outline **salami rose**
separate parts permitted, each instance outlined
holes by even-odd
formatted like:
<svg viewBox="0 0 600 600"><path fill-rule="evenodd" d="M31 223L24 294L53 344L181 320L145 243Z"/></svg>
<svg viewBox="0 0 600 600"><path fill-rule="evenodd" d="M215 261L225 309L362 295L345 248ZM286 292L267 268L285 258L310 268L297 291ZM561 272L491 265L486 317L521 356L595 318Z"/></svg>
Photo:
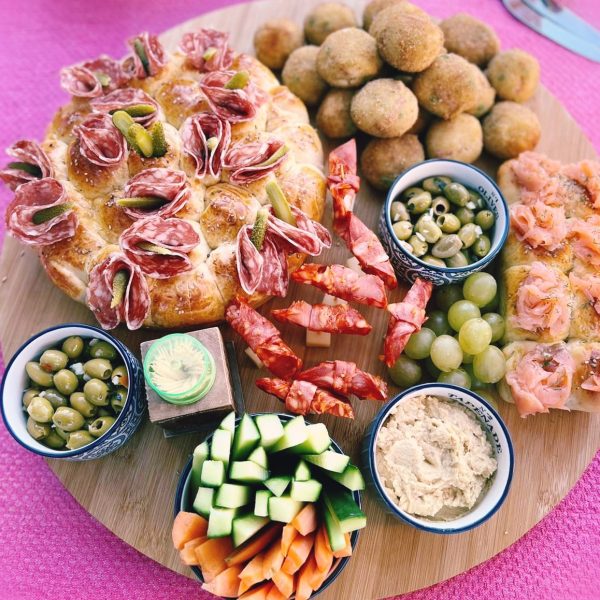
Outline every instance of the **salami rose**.
<svg viewBox="0 0 600 600"><path fill-rule="evenodd" d="M130 79L124 71L120 62L106 55L101 55L95 59L83 62L82 66L91 71L97 77L101 84L104 93L113 91L125 85Z"/></svg>
<svg viewBox="0 0 600 600"><path fill-rule="evenodd" d="M39 179L54 176L53 168L48 157L37 142L29 140L20 140L15 143L6 150L7 154L17 160L9 164L6 168L0 171L0 179L9 187L14 190L22 184Z"/></svg>
<svg viewBox="0 0 600 600"><path fill-rule="evenodd" d="M78 222L77 217L67 200L65 190L62 184L55 179L49 177L21 184L16 191L14 199L8 206L5 219L7 229L12 236L31 246L44 246L70 238L75 234Z"/></svg>
<svg viewBox="0 0 600 600"><path fill-rule="evenodd" d="M201 178L205 177L208 173L215 178L219 178L221 171L224 155L229 147L231 136L231 127L229 122L223 120L215 114L203 112L186 119L181 128L181 135L184 153L192 157L196 165L196 175Z"/></svg>
<svg viewBox="0 0 600 600"><path fill-rule="evenodd" d="M187 57L188 62L195 68L202 72L206 72L224 70L229 68L233 61L234 51L228 46L229 34L227 33L208 28L203 28L196 32L185 33L180 43L180 49Z"/></svg>
<svg viewBox="0 0 600 600"><path fill-rule="evenodd" d="M247 143L242 142L235 145L229 150L225 157L223 166L230 171L230 182L237 184L247 184L265 177L275 170L286 159L286 154L283 141L274 138L270 140Z"/></svg>
<svg viewBox="0 0 600 600"><path fill-rule="evenodd" d="M128 198L151 197L163 200L162 204L153 209L124 208L124 212L133 219L145 218L150 215L157 215L164 218L172 217L185 206L191 196L191 191L187 185L185 172L166 168L150 168L142 171L128 181L124 190L124 196Z"/></svg>
<svg viewBox="0 0 600 600"><path fill-rule="evenodd" d="M101 113L108 113L129 108L136 105L143 104L153 105L157 109L148 115L133 117L133 120L145 126L149 125L155 121L159 115L159 105L154 99L141 89L135 88L124 88L115 90L107 95L95 98L90 102L91 107L94 112Z"/></svg>
<svg viewBox="0 0 600 600"><path fill-rule="evenodd" d="M102 114L91 114L78 126L74 130L79 140L81 154L90 162L101 167L109 167L117 165L126 157L126 145L124 137L113 124L110 116Z"/></svg>
<svg viewBox="0 0 600 600"><path fill-rule="evenodd" d="M123 64L123 68L129 77L144 78L157 75L160 71L168 62L163 46L156 35L152 35L147 32L144 32L130 39L128 43L132 47L133 51L132 55L126 58Z"/></svg>
<svg viewBox="0 0 600 600"><path fill-rule="evenodd" d="M238 232L236 244L236 263L239 280L242 288L249 296L255 292L262 277L264 262L264 258L257 248L251 240L252 229L253 225L245 225Z"/></svg>
<svg viewBox="0 0 600 600"><path fill-rule="evenodd" d="M290 206L291 210L296 220L296 225L291 225L277 218L271 213L269 216L269 231L288 247L291 252L299 252L313 256L318 256L324 249L332 247L332 239L328 230L321 224L311 219L302 211L296 207Z"/></svg>
<svg viewBox="0 0 600 600"><path fill-rule="evenodd" d="M121 322L125 322L130 330L141 328L150 308L150 297L147 282L140 268L121 253L113 252L103 262L95 266L90 273L87 294L87 303L104 329L113 329Z"/></svg>
<svg viewBox="0 0 600 600"><path fill-rule="evenodd" d="M99 96L103 94L102 85L94 73L87 68L81 65L75 65L63 68L60 72L60 85L65 91L73 96L81 98L91 98Z"/></svg>
<svg viewBox="0 0 600 600"><path fill-rule="evenodd" d="M242 88L229 89L224 87L236 73L229 71L215 71L204 76L199 85L207 100L212 111L224 120L234 123L247 121L254 118L258 108L266 99L265 94L250 81Z"/></svg>
<svg viewBox="0 0 600 600"><path fill-rule="evenodd" d="M192 269L192 263L188 255L200 242L200 237L191 224L181 219L173 218L164 219L159 216L151 216L136 222L121 234L120 241L121 249L130 260L141 268L142 272L157 279L166 279L180 274Z"/></svg>

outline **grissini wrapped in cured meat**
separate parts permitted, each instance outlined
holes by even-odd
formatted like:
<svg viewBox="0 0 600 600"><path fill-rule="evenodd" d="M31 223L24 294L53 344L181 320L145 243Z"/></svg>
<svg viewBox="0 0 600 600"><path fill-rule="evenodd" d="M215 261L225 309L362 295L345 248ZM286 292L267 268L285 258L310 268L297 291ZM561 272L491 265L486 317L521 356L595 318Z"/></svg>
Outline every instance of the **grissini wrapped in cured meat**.
<svg viewBox="0 0 600 600"><path fill-rule="evenodd" d="M187 33L182 37L180 44L180 48L187 58L187 62L195 69L201 72L219 71L229 69L233 61L234 55L234 51L228 46L229 37L228 33L209 28L201 28L199 31Z"/></svg>
<svg viewBox="0 0 600 600"><path fill-rule="evenodd" d="M50 177L54 177L54 170L49 158L37 142L30 140L21 140L16 142L6 150L7 154L17 160L8 164L4 169L0 170L0 179L9 187L14 190L21 184L38 179Z"/></svg>

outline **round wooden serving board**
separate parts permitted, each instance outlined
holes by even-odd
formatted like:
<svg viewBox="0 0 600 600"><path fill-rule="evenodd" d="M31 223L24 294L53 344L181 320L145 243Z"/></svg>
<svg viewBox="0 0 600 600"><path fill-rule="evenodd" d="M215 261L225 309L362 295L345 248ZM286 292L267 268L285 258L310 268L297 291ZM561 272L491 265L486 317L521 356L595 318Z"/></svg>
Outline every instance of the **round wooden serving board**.
<svg viewBox="0 0 600 600"><path fill-rule="evenodd" d="M557 411L522 420L512 405L501 403L500 412L512 434L516 455L516 468L512 488L505 505L489 522L473 531L453 536L423 533L400 523L383 511L372 493L364 493L364 505L369 524L360 536L356 554L335 584L321 598L365 599L393 595L432 585L477 565L509 546L539 521L566 495L593 457L600 443L600 415ZM161 429L147 422L124 448L103 459L85 463L49 460L50 467L82 506L114 533L146 555L173 570L192 578L191 570L182 565L170 542L173 498L179 473L200 436L191 434L165 440ZM49 282L34 253L7 237L0 266L0 322L3 350L7 359L31 334L57 323L73 321L95 323L89 310L67 298ZM162 38L167 47L174 48L183 33L203 25L230 31L233 48L250 52L254 29L267 18L285 16L301 22L306 13L319 0L268 1L230 7L198 18L165 33ZM331 349L306 349L303 343L304 331L297 327L281 327L285 338L309 365L331 358L354 360L364 369L383 376L383 364L377 360L387 319L384 311L368 310L364 313L375 329L367 338L334 337ZM593 147L557 100L542 87L532 103L542 122L543 135L539 150L566 162L596 156ZM355 422L328 417L324 419L333 437L358 461L358 448L367 427L381 406L374 402L354 401L356 416ZM278 402L253 386L258 373L243 353L239 343L238 354L247 408L253 411L276 411L282 408ZM357 203L357 212L370 226L375 226L383 198L364 184ZM115 334L139 355L139 342L157 337L157 331L129 332L121 328ZM320 261L344 263L349 253L338 239ZM293 284L290 291L293 297L316 301L320 294ZM291 298L267 304L267 308L286 306ZM363 2L349 2L361 10ZM483 165L493 172L496 164ZM226 338L232 333L223 328Z"/></svg>

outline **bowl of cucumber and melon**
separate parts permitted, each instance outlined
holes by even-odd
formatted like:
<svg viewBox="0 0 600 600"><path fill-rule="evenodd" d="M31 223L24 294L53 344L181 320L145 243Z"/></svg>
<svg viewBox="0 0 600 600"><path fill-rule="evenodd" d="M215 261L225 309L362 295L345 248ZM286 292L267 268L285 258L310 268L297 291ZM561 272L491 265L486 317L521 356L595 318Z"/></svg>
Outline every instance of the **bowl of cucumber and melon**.
<svg viewBox="0 0 600 600"><path fill-rule="evenodd" d="M174 507L173 543L183 562L190 566L206 590L218 596L248 600L266 600L270 598L293 598L303 600L314 596L331 584L340 573L353 553L360 529L366 526L366 517L361 509L361 491L366 486L361 472L330 436L324 423L307 423L303 417L280 414L259 414L237 417L231 412L210 436L196 447L180 477Z"/></svg>

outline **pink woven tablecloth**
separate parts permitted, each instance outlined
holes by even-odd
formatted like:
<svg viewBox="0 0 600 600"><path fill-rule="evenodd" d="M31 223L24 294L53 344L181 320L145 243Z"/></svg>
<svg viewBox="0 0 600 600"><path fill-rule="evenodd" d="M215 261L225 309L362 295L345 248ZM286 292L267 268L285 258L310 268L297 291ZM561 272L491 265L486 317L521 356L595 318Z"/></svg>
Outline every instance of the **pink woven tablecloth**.
<svg viewBox="0 0 600 600"><path fill-rule="evenodd" d="M0 436L0 599L12 600L189 599L209 599L197 584L160 566L122 542L84 511L62 486L42 460L20 448L1 425ZM45 126L58 106L67 99L58 86L57 72L60 67L105 52L117 57L123 55L125 39L141 30L159 32L204 12L235 3L231 0L19 0L0 0L0 149L23 137L42 137ZM551 514L514 545L486 563L448 581L402 597L411 600L492 598L585 600L600 597L600 455L596 457L575 487ZM462 9L491 22L499 33L504 48L519 46L535 54L541 62L543 82L565 105L595 145L600 148L600 66L572 54L542 38L513 20L496 0L416 0L419 4L441 18ZM600 27L600 2L596 0L573 0L564 3ZM0 190L0 207L3 213L10 195ZM4 233L0 224L0 241Z"/></svg>

